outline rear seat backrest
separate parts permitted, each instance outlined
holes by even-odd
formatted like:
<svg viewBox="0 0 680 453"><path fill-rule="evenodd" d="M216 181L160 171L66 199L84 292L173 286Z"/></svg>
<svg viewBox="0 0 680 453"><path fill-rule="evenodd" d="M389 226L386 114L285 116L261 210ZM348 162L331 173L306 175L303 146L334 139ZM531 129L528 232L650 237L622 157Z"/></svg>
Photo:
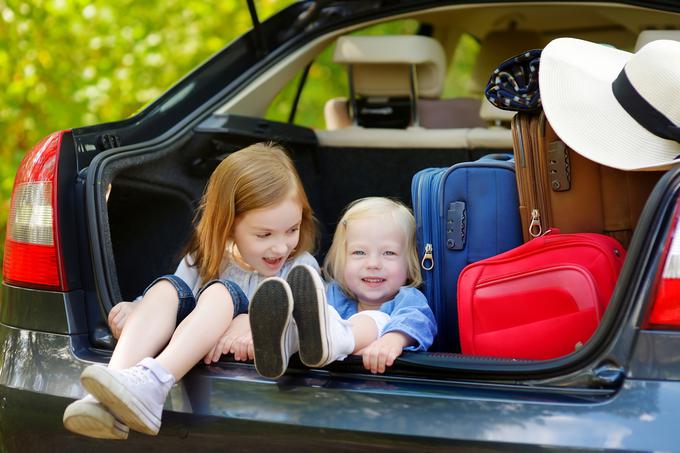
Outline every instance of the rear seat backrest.
<svg viewBox="0 0 680 453"><path fill-rule="evenodd" d="M428 129L440 129L485 127L487 123L496 125L496 120L501 116L504 121L510 121L504 115L496 113L481 116L485 110L484 104L488 104L492 108L496 109L488 101L471 98L462 98L430 100L420 98L417 103L421 127ZM335 130L348 127L353 124L349 114L347 97L329 99L324 105L324 114L327 130ZM495 109L504 113L514 113Z"/></svg>
<svg viewBox="0 0 680 453"><path fill-rule="evenodd" d="M361 98L412 98L415 94L416 121L419 126L433 129L478 127L484 124L479 117L480 102L476 99L440 99L445 76L446 59L443 49L436 40L423 36L346 36L338 39L334 56L334 62L350 65L350 82L354 91L349 95ZM347 127L353 125L347 98L335 98L328 101L324 108L327 130L333 130ZM414 86L411 88L411 67L415 68Z"/></svg>
<svg viewBox="0 0 680 453"><path fill-rule="evenodd" d="M485 98L481 101L481 105L479 115L484 122L490 126L502 126L508 128L510 127L510 123L516 112L512 111L504 110L498 108L492 104Z"/></svg>
<svg viewBox="0 0 680 453"><path fill-rule="evenodd" d="M321 145L334 147L489 149L508 151L512 149L512 136L507 125L513 113L497 109L480 95L478 99L466 98L440 99L445 75L444 54L439 43L433 39L421 36L363 36L359 37L343 37L338 40L334 62L352 64L355 96L408 96L410 92L408 67L411 63L416 62L418 85L417 89L420 126L403 129L369 128L353 125L349 112L347 98L336 98L328 100L324 108L327 129L315 131ZM384 66L392 68L385 76ZM493 62L494 69L499 60ZM410 55L418 50L418 55ZM386 83L381 77L389 79ZM428 48L431 55L427 58ZM485 77L489 77L491 69ZM384 87L392 87L389 91Z"/></svg>
<svg viewBox="0 0 680 453"><path fill-rule="evenodd" d="M454 98L450 99L438 99L434 100L424 99L418 99L418 107L420 118L420 125L425 128L430 129L464 128L483 127L485 124L480 115L481 100L474 98Z"/></svg>
<svg viewBox="0 0 680 453"><path fill-rule="evenodd" d="M343 97L338 98L333 98L327 101L324 106L324 116L327 130L335 130L348 127L352 125L352 121L349 114L347 98Z"/></svg>

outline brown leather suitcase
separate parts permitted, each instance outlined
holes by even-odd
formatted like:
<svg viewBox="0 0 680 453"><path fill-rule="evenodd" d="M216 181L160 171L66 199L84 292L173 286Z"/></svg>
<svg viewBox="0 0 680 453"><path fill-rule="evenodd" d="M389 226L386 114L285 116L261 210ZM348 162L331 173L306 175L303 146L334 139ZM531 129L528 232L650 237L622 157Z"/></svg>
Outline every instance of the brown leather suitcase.
<svg viewBox="0 0 680 453"><path fill-rule="evenodd" d="M523 235L525 241L541 235L550 228L558 228L564 233L590 232L606 234L615 238L627 248L641 211L653 187L663 173L658 171L624 171L604 166L587 159L566 146L555 133L542 112L541 113L517 113L512 121L515 161Z"/></svg>

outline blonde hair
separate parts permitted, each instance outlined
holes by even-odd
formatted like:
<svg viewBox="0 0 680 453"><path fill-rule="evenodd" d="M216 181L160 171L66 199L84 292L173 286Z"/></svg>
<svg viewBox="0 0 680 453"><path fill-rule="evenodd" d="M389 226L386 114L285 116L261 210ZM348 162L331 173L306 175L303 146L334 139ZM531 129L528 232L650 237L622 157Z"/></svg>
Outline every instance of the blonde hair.
<svg viewBox="0 0 680 453"><path fill-rule="evenodd" d="M406 206L399 202L388 198L380 197L368 197L356 200L347 206L336 228L331 246L324 261L323 270L325 276L337 282L346 294L352 298L357 298L349 289L344 279L344 271L346 260L347 227L350 222L360 219L382 216L389 216L403 230L406 240L406 254L408 270L407 275L407 287L419 287L422 281L416 247L415 220L413 214Z"/></svg>
<svg viewBox="0 0 680 453"><path fill-rule="evenodd" d="M196 215L194 232L187 246L186 252L192 257L193 263L198 269L200 279L205 282L218 277L221 270L227 247L233 236L233 230L236 218L252 210L260 209L275 205L290 196L296 197L302 208L302 215L299 240L293 256L312 250L316 243L316 223L299 175L292 161L281 146L271 143L257 143L231 154L218 165L209 180Z"/></svg>

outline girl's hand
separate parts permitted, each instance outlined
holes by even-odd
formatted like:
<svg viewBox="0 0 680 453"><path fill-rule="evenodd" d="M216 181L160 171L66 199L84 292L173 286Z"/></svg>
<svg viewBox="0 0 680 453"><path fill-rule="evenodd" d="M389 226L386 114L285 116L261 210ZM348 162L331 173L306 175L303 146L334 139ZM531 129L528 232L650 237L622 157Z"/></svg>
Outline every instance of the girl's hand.
<svg viewBox="0 0 680 453"><path fill-rule="evenodd" d="M122 331L124 325L130 315L137 307L137 303L131 302L119 302L113 307L108 316L108 324L114 338L118 339Z"/></svg>
<svg viewBox="0 0 680 453"><path fill-rule="evenodd" d="M225 332L208 354L204 358L204 363L209 364L218 361L222 354L232 353L235 360L240 361L252 360L254 356L252 336L250 327L248 314L242 314L234 318Z"/></svg>
<svg viewBox="0 0 680 453"><path fill-rule="evenodd" d="M414 341L408 336L399 332L388 332L360 351L362 355L364 367L374 373L383 373L387 366L391 366L396 358L402 353L404 347L408 346Z"/></svg>

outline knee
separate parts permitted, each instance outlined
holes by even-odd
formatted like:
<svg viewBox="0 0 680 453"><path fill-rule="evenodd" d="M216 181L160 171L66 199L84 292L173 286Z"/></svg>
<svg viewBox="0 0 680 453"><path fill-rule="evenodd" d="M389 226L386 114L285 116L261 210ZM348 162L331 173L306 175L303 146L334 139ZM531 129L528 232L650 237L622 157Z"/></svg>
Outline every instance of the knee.
<svg viewBox="0 0 680 453"><path fill-rule="evenodd" d="M225 301L231 306L232 302L232 298L230 293L224 284L218 283L217 282L212 284L203 290L200 295L198 301L200 303L207 300L212 301Z"/></svg>
<svg viewBox="0 0 680 453"><path fill-rule="evenodd" d="M145 293L142 302L150 300L161 300L165 302L170 301L179 301L179 295L177 290L171 282L167 280L160 280L153 284Z"/></svg>

